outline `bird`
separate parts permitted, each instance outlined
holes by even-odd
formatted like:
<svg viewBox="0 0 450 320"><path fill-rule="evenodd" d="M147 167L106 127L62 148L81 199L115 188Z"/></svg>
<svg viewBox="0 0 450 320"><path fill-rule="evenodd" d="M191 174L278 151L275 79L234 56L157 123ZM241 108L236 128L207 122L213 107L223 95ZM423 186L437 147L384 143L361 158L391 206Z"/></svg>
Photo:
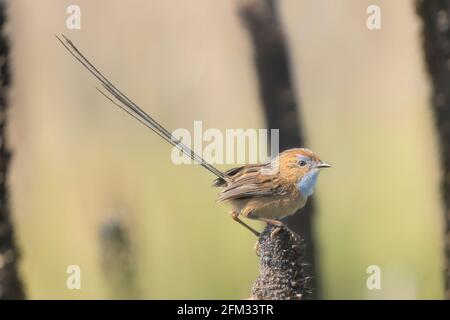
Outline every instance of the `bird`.
<svg viewBox="0 0 450 320"><path fill-rule="evenodd" d="M79 62L98 80L104 90L97 87L96 89L111 102L150 129L159 136L216 176L213 186L222 188L215 202L228 203L231 207L230 214L233 219L259 237L259 232L240 219L241 216L249 219L258 220L276 226L272 234L274 234L284 226L282 218L292 215L304 206L307 200L313 193L321 169L332 167L329 163L323 161L311 150L304 148L294 148L283 151L266 163L258 164L248 164L223 172L207 162L200 156L174 136L164 127L136 104L106 78L81 52L69 38L62 34L56 37L64 47Z"/></svg>
<svg viewBox="0 0 450 320"><path fill-rule="evenodd" d="M282 152L268 163L262 164L250 164L232 169L224 173L230 178L229 182L219 177L215 181L213 186L222 187L216 202L227 202L232 206L231 214L232 218L241 224L240 215L246 218L259 220L280 227L284 226L280 219L293 214L306 205L307 198L312 195L321 169L332 167L329 163L323 161L311 150L304 148L293 148ZM260 235L257 231L247 225L242 224L256 235Z"/></svg>

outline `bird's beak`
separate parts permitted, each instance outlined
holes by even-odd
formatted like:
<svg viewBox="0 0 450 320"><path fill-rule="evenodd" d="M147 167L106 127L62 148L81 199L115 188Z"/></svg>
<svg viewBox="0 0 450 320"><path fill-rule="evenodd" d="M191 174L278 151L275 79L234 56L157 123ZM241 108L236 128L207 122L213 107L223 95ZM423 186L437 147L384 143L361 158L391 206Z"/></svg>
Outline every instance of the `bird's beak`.
<svg viewBox="0 0 450 320"><path fill-rule="evenodd" d="M322 162L319 162L316 166L316 168L322 169L323 168L330 168L331 166L331 164L321 161Z"/></svg>

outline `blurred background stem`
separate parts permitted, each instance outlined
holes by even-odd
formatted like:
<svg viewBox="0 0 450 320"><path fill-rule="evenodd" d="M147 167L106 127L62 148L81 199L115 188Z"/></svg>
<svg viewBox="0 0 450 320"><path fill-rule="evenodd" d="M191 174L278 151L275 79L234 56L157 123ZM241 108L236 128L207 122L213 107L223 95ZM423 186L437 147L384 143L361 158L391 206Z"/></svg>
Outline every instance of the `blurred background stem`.
<svg viewBox="0 0 450 320"><path fill-rule="evenodd" d="M242 1L240 8L241 19L247 29L254 48L254 61L258 78L259 90L267 129L279 129L279 144L280 152L287 149L305 146L304 133L300 125L301 114L300 109L300 104L296 98L297 94L293 88L288 49L278 11L278 1L272 0L262 1ZM287 219L287 225L304 239L304 248L305 260L310 266L312 277L310 284L312 289L311 298L317 298L317 290L319 286L317 279L317 256L315 252L314 237L312 233L313 225L313 202L311 198L305 207L298 213Z"/></svg>
<svg viewBox="0 0 450 320"><path fill-rule="evenodd" d="M24 299L25 297L22 282L19 275L18 268L19 255L17 247L14 240L14 228L10 212L8 186L7 182L10 159L10 153L6 145L6 139L5 134L8 116L8 103L7 94L10 83L9 54L9 44L4 32L6 22L7 18L5 5L3 1L0 1L0 102L0 299Z"/></svg>
<svg viewBox="0 0 450 320"><path fill-rule="evenodd" d="M131 238L129 225L119 214L113 214L108 216L107 220L101 225L99 238L101 251L101 264L105 281L107 285L111 299L140 299L138 291L135 274L135 269L136 263L131 245Z"/></svg>
<svg viewBox="0 0 450 320"><path fill-rule="evenodd" d="M431 1L417 0L417 12L422 19L423 47L427 69L429 74L432 85L432 92L431 96L433 113L440 142L442 173L441 187L445 210L444 216L445 228L446 272L445 270L447 298L450 298L450 272L449 268L450 254L450 1L446 0L435 0Z"/></svg>

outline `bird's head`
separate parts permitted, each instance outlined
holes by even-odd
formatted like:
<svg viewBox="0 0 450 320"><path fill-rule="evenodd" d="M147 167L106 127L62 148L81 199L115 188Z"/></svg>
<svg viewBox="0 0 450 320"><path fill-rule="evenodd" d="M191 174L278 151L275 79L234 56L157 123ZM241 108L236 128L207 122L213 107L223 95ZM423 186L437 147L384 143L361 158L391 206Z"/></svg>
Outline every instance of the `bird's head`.
<svg viewBox="0 0 450 320"><path fill-rule="evenodd" d="M312 194L320 171L322 169L331 167L331 165L321 160L315 153L308 149L302 148L296 148L294 149L290 149L283 152L278 156L280 173L284 180L296 184L301 194L307 197Z"/></svg>

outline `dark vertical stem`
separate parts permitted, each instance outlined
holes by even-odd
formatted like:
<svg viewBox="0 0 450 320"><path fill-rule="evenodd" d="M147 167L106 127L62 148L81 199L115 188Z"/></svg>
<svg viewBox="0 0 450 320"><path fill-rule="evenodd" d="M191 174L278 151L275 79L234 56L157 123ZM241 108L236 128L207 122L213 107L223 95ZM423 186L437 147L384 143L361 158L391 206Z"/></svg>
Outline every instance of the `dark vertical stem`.
<svg viewBox="0 0 450 320"><path fill-rule="evenodd" d="M240 8L241 18L248 31L254 47L254 58L259 84L259 89L268 129L279 129L280 139L280 151L291 148L304 146L304 136L300 126L299 104L295 97L290 70L287 44L274 0L260 0L256 1L244 1ZM314 241L312 233L313 203L310 198L306 207L287 220L287 224L292 230L301 235L304 241L304 259L310 264L311 272L313 276L310 285L314 290L311 295L312 299L317 297L318 282L315 276L317 268Z"/></svg>
<svg viewBox="0 0 450 320"><path fill-rule="evenodd" d="M13 225L11 220L7 180L10 158L10 153L6 145L6 132L8 104L7 97L7 90L10 84L9 57L9 44L4 34L4 30L6 19L6 15L4 2L0 0L0 299L24 299L24 293L22 284L18 272L18 267L19 253L14 241L14 236Z"/></svg>
<svg viewBox="0 0 450 320"><path fill-rule="evenodd" d="M423 47L427 69L432 83L432 108L439 137L441 156L441 164L443 173L441 182L442 194L445 206L446 240L446 268L445 272L447 296L450 299L450 275L449 271L450 255L450 144L450 0L417 0L417 13L422 18Z"/></svg>
<svg viewBox="0 0 450 320"><path fill-rule="evenodd" d="M126 222L118 216L113 215L101 225L100 233L101 263L106 281L110 290L110 297L113 299L135 299L139 298L139 292L136 281L135 272L135 258L133 254L131 246L130 231Z"/></svg>

